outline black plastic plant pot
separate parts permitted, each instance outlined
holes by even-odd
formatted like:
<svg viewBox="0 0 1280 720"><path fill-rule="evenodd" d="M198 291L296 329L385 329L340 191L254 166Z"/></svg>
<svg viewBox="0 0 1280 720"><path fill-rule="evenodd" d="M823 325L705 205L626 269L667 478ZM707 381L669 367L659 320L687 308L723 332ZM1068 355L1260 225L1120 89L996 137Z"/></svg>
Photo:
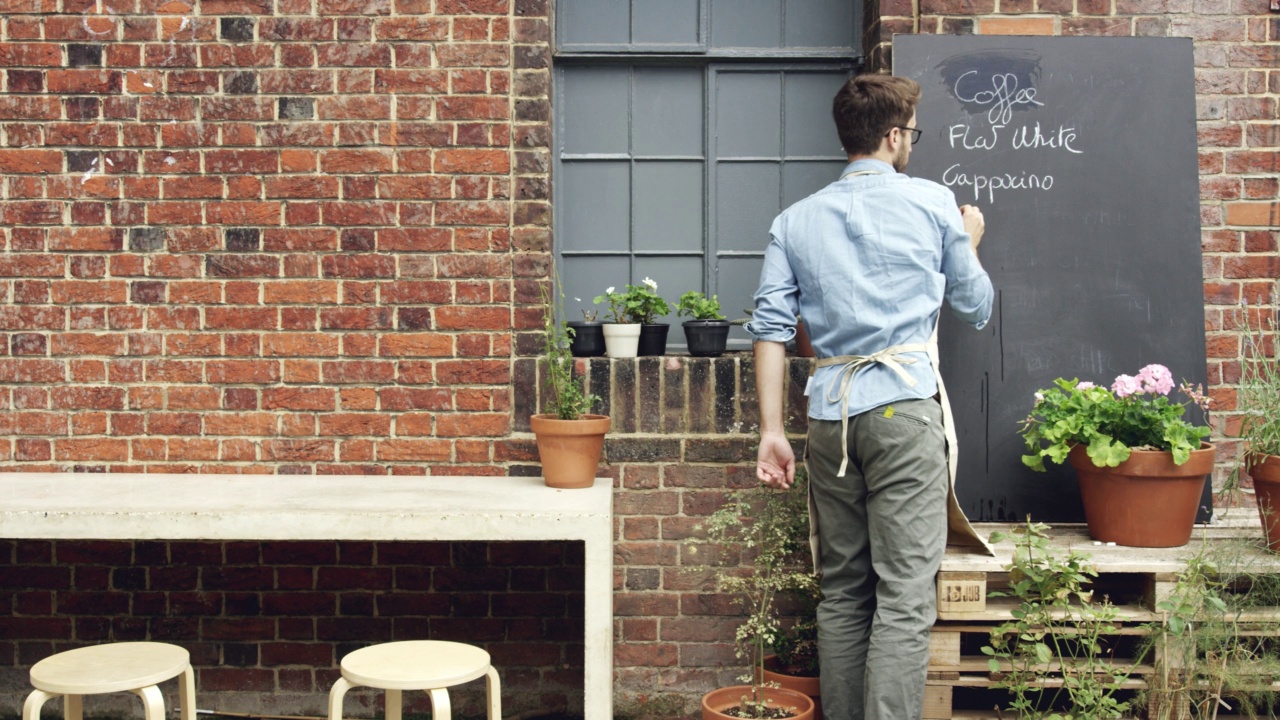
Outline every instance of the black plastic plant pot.
<svg viewBox="0 0 1280 720"><path fill-rule="evenodd" d="M665 354L668 333L670 326L666 324L642 324L640 334L637 356L660 356Z"/></svg>
<svg viewBox="0 0 1280 720"><path fill-rule="evenodd" d="M728 336L731 325L730 321L706 320L690 320L683 323L684 330L690 355L702 357L716 357L722 355L726 349Z"/></svg>
<svg viewBox="0 0 1280 720"><path fill-rule="evenodd" d="M574 330L570 348L571 354L576 357L599 357L605 355L605 345L603 329L603 324L583 321L568 321L568 326Z"/></svg>

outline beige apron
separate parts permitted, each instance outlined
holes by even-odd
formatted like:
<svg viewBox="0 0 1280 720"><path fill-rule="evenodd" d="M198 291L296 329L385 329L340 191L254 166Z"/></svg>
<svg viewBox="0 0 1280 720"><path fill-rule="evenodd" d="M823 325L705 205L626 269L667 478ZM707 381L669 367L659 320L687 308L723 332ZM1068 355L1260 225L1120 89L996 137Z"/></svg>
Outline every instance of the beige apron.
<svg viewBox="0 0 1280 720"><path fill-rule="evenodd" d="M902 353L926 352L929 356L938 390L937 398L942 409L942 421L948 456L947 543L948 547L960 547L972 552L994 556L994 551L976 532L958 504L955 493L955 481L958 464L958 445L953 416L945 386L939 371L937 332L936 326L928 344L907 344L890 347L866 356L842 356L819 359L814 367L842 366L840 381L835 392L841 395L842 431L842 462L837 476L843 476L848 462L848 415L847 408L854 378L859 370L872 364L879 363L891 368L910 386L917 385L916 380L901 367L905 364L914 364L916 360ZM810 544L815 571L820 571L818 521L810 482L808 500L810 524ZM805 463L808 471L806 448Z"/></svg>
<svg viewBox="0 0 1280 720"><path fill-rule="evenodd" d="M948 483L947 514L948 522L947 545L964 548L970 551L994 556L994 550L976 532L958 504L955 493L955 482L958 464L958 445L953 416L944 383L940 374L936 323L928 344L907 344L889 347L866 356L842 356L819 359L813 369L830 366L843 366L836 392L841 396L842 434L842 462L837 476L843 476L848 462L848 402L858 370L876 363L884 364L891 369L911 387L918 383L901 365L915 363L916 359L904 354L911 352L926 352L931 363L938 390L937 398L941 406L948 459ZM818 520L810 482L808 500L810 524L810 544L815 571L820 571L819 554ZM878 170L847 173L843 177L878 174ZM808 470L806 447L805 463Z"/></svg>

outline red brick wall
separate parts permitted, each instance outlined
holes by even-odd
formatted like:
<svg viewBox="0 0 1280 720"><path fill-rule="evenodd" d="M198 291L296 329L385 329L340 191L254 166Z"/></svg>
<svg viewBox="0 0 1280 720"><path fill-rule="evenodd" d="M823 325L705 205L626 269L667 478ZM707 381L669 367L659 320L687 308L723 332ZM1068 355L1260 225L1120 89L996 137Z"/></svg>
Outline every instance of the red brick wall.
<svg viewBox="0 0 1280 720"><path fill-rule="evenodd" d="M26 671L32 663L71 646L112 641L154 640L187 647L196 666L198 708L325 716L327 691L338 676L335 663L346 653L374 642L428 638L472 643L486 648L503 675L505 715L582 714L583 557L581 543L233 542L0 541L0 649L0 715L17 716L28 688ZM484 684L481 680L451 693L456 713L473 716L484 713ZM85 712L137 715L137 699L129 695L88 699ZM374 715L381 697L359 690L353 703L359 715ZM405 697L411 713L430 709L423 693ZM164 689L172 696L177 685L168 682Z"/></svg>
<svg viewBox="0 0 1280 720"><path fill-rule="evenodd" d="M0 465L6 469L204 472L501 474L494 450L510 434L510 367L514 331L529 319L514 303L537 297L523 277L545 277L548 217L546 159L547 0L222 0L192 4L179 0L14 0L4 3L0 64L3 69L0 228L0 383Z"/></svg>

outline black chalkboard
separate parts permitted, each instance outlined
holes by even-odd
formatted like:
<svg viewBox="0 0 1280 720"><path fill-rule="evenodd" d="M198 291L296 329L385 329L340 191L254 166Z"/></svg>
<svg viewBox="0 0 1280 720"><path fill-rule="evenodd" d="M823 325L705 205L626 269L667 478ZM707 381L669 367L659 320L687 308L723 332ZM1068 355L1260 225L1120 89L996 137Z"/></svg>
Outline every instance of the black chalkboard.
<svg viewBox="0 0 1280 720"><path fill-rule="evenodd" d="M1113 38L908 35L893 39L894 72L921 82L923 93L917 121L924 134L911 156L908 174L948 184L960 202L979 206L989 227L979 254L998 292L990 324L979 332L944 313L940 333L942 372L956 412L960 449L957 496L972 521L1017 521L1030 513L1036 520L1065 522L1084 520L1073 471L1058 466L1037 474L1022 466L1023 443L1017 432L1032 405L1034 392L1061 376L1110 385L1118 374L1133 374L1150 362L1169 366L1175 378L1204 384L1206 372L1192 40L1181 38Z"/></svg>

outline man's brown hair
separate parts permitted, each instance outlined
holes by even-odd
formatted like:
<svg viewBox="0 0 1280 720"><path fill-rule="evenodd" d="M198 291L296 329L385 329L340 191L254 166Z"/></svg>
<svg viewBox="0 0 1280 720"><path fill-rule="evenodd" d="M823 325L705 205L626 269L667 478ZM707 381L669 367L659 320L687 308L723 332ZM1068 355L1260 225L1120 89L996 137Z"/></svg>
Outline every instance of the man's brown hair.
<svg viewBox="0 0 1280 720"><path fill-rule="evenodd" d="M833 102L833 116L843 148L849 155L870 155L877 151L882 138L894 127L908 124L921 97L921 88L916 81L898 76L875 74L862 74L851 78L837 93Z"/></svg>

